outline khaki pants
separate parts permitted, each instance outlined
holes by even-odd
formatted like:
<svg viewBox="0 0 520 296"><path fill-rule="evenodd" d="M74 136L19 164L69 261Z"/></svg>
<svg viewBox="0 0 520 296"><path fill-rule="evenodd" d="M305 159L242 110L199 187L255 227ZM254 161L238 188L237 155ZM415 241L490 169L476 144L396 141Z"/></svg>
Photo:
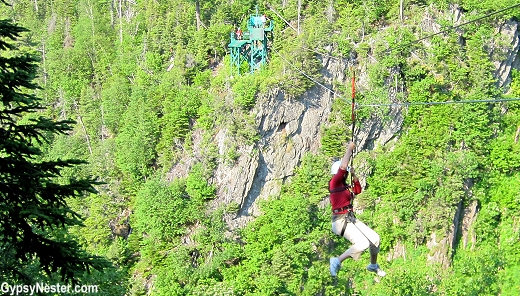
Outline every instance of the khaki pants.
<svg viewBox="0 0 520 296"><path fill-rule="evenodd" d="M362 222L356 218L353 218L354 223L345 221L346 214L342 214L338 215L332 215L332 232L340 236L344 223L347 223L343 236L352 243L351 247L345 252L355 260L359 259L363 251L370 247L370 253L374 255L379 253L380 236L377 233Z"/></svg>

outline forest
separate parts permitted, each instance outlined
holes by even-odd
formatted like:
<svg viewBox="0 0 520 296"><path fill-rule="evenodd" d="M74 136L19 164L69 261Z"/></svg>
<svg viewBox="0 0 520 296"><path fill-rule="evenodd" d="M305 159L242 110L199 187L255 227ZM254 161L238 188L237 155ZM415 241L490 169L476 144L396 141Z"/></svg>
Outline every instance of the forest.
<svg viewBox="0 0 520 296"><path fill-rule="evenodd" d="M97 295L520 295L520 4L512 0L362 0L292 0L270 1L242 0L53 0L1 0L0 5L0 126L3 132L0 147L0 284L33 285L37 283L97 285ZM332 162L340 157L351 139L358 145L353 161L365 189L355 200L356 215L381 236L379 264L388 274L382 279L367 271L368 251L357 261L345 261L336 279L329 274L329 258L341 254L351 243L331 232L331 214L327 186ZM252 72L245 61L236 70L230 58L230 36L239 26L245 31L251 14L265 13L274 24L266 64ZM301 116L316 106L325 112L312 118L319 135L310 135L311 127L280 119L274 127L265 127L278 111L290 117L295 106L306 106ZM351 115L352 77L355 78L355 123ZM370 134L373 122L380 122L385 133ZM313 139L300 147L300 136ZM244 192L225 184L231 179ZM48 200L41 210L33 205ZM398 121L396 130L388 126Z"/></svg>

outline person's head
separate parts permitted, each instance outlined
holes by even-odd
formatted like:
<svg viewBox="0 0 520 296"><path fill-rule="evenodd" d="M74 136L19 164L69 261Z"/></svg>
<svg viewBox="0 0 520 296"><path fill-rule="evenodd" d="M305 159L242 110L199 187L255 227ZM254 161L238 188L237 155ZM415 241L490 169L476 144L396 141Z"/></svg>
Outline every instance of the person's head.
<svg viewBox="0 0 520 296"><path fill-rule="evenodd" d="M337 173L340 167L341 163L340 159L339 161L334 162L332 165L331 170L331 174L334 175Z"/></svg>
<svg viewBox="0 0 520 296"><path fill-rule="evenodd" d="M331 167L331 174L335 176L338 171L341 165L341 160L334 162ZM350 167L349 167L346 169L347 173L345 173L345 175L350 172Z"/></svg>

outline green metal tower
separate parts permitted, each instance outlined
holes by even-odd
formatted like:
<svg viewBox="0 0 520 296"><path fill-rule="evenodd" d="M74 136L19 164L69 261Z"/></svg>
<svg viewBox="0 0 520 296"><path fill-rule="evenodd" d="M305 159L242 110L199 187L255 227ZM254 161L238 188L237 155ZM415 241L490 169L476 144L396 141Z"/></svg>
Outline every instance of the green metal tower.
<svg viewBox="0 0 520 296"><path fill-rule="evenodd" d="M256 14L250 16L247 26L248 31L241 33L240 28L235 32L231 32L231 41L228 46L230 50L232 68L236 69L238 75L240 72L240 67L243 62L248 62L251 73L258 69L263 65L267 63L268 55L268 41L272 40L273 34L274 22L266 18L265 14L261 16L258 12L258 5L256 8Z"/></svg>

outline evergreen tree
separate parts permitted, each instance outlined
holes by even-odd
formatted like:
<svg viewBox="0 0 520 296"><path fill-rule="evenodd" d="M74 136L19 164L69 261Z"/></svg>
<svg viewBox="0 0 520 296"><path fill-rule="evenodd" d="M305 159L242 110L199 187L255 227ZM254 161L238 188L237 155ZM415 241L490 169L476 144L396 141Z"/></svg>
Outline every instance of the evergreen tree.
<svg viewBox="0 0 520 296"><path fill-rule="evenodd" d="M33 283L44 275L51 277L58 273L64 281L77 282L81 280L81 275L93 269L102 270L110 265L105 259L86 253L75 239L67 231L68 227L83 224L80 215L70 209L66 199L78 197L87 192L96 193L94 186L97 182L91 178L83 179L72 179L67 182L59 180L61 169L82 164L82 160L65 160L41 161L42 152L41 147L53 134L64 134L71 130L71 121L63 121L55 122L38 114L42 107L39 98L32 94L38 87L33 81L37 69L36 58L17 49L16 43L25 29L8 20L0 20L0 206L0 278L15 283Z"/></svg>

